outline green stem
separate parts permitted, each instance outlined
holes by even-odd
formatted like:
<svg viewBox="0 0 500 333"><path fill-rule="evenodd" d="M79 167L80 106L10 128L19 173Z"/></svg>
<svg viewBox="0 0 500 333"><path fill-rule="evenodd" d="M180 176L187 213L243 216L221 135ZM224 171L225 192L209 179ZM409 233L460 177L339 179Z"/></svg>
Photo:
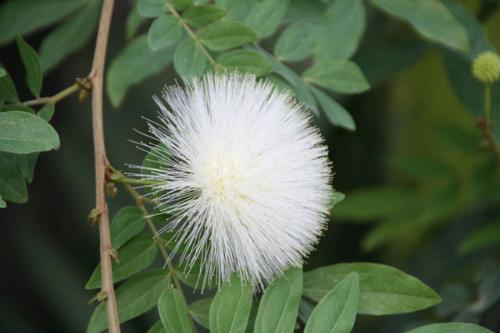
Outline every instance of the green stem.
<svg viewBox="0 0 500 333"><path fill-rule="evenodd" d="M170 259L169 254L165 246L161 237L155 237L158 235L158 231L154 223L150 217L149 218L149 213L144 203L144 198L128 183L122 183L126 190L131 196L134 200L137 207L141 210L145 217L145 221L154 237L154 240L160 251L165 261L168 270L172 280L175 286L181 293L183 300L187 305L187 301L186 299L179 279L176 274L176 271ZM189 313L189 317L193 332L197 333L196 327L192 318L191 314Z"/></svg>
<svg viewBox="0 0 500 333"><path fill-rule="evenodd" d="M49 103L54 104L71 95L82 90L90 90L90 81L87 79L79 80L70 86L52 96L44 97L40 97L36 99L23 102L21 104L25 106L31 106L45 104Z"/></svg>
<svg viewBox="0 0 500 333"><path fill-rule="evenodd" d="M491 85L489 84L485 84L484 89L484 115L487 126L490 127L492 126L492 115L491 117L492 112L491 101Z"/></svg>

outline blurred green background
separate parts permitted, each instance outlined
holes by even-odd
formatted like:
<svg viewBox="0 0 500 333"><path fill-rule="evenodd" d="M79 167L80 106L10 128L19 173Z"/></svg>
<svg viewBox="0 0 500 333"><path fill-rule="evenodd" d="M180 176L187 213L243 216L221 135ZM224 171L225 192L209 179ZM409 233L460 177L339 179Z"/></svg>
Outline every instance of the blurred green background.
<svg viewBox="0 0 500 333"><path fill-rule="evenodd" d="M367 4L367 28L355 58L372 84L372 90L359 95L343 96L339 100L352 115L357 125L356 132L351 132L332 126L324 116L315 119L329 145L335 173L334 187L348 198L334 210L329 228L305 266L305 270L336 262L367 261L392 265L421 279L439 293L444 300L439 306L412 314L384 317L358 316L354 332L395 332L424 323L458 319L478 323L494 331L500 331L500 261L499 244L500 200L499 163L492 153L480 147L481 137L472 114L460 99L452 82L461 83L449 73L455 63L452 54L424 41L405 23L390 19ZM41 155L29 191L29 203L9 205L0 211L0 253L2 265L0 288L0 332L13 333L44 332L82 332L94 307L87 304L94 293L82 289L98 259L98 233L85 219L94 205L94 171L89 100L79 103L75 96L59 102L52 123L61 137L61 149ZM129 140L140 139L134 129L145 130L143 117L154 117L157 110L151 98L164 85L179 79L171 66L131 88L119 109L105 104L106 143L110 160L115 167L127 170L127 163L140 164L144 155ZM43 96L55 93L87 74L91 65L94 37L83 49L71 55L44 78ZM486 25L490 41L500 49L500 5L498 1L463 1L464 5ZM125 36L125 22L134 3L128 1L117 1L111 30L108 63L120 53L128 42ZM24 74L15 44L11 42L0 47L0 60L13 77L22 100L30 99L28 89L22 85ZM153 314L125 324L125 332L143 332L156 320ZM111 215L120 207L132 202L121 189L116 198L109 200ZM52 30L49 26L30 35L26 40L37 49L46 34ZM329 3L310 0L302 5L323 8ZM270 37L261 44L271 50L276 37ZM298 71L308 65L307 61L292 66ZM470 63L457 61L468 74ZM486 230L470 241L471 235L488 226ZM492 111L500 115L500 108Z"/></svg>

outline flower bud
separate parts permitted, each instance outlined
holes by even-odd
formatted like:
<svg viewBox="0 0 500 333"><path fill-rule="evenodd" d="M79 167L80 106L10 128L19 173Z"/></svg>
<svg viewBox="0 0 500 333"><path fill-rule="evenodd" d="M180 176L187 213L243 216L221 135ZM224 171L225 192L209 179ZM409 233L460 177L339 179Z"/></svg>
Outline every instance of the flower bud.
<svg viewBox="0 0 500 333"><path fill-rule="evenodd" d="M492 84L500 79L500 57L495 53L491 51L487 51L482 53L475 57L473 61L472 68L472 73L475 78L482 83L487 84Z"/></svg>

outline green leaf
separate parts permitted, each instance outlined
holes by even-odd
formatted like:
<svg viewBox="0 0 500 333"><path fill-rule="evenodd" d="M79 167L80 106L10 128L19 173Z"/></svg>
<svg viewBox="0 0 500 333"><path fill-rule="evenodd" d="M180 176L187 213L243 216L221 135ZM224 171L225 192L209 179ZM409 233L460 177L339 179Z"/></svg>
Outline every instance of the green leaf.
<svg viewBox="0 0 500 333"><path fill-rule="evenodd" d="M181 11L185 10L192 6L193 3L192 0L168 0L169 2L176 10Z"/></svg>
<svg viewBox="0 0 500 333"><path fill-rule="evenodd" d="M186 285L194 289L198 289L205 290L214 288L215 286L213 279L206 281L205 282L203 278L205 275L204 265L199 262L195 262L191 267L186 267L186 265L176 265L176 273L180 280ZM172 252L178 243L171 240L167 246ZM184 242L176 250L183 252L186 250Z"/></svg>
<svg viewBox="0 0 500 333"><path fill-rule="evenodd" d="M280 61L299 61L304 59L313 53L314 47L317 43L319 38L319 29L318 25L305 21L300 20L290 25L283 31L275 45L274 53Z"/></svg>
<svg viewBox="0 0 500 333"><path fill-rule="evenodd" d="M209 319L209 314L210 308L213 298L209 296L209 298L200 299L190 304L189 308L193 319L199 324L204 327L208 329L210 328Z"/></svg>
<svg viewBox="0 0 500 333"><path fill-rule="evenodd" d="M162 292L168 287L170 278L168 274L163 269L158 269L152 271L141 273L132 278L116 289L116 296L119 318L121 323L125 322L142 314L153 308L157 303ZM104 302L98 305L92 315L88 324L86 333L96 333L104 331L108 327L106 319L106 303Z"/></svg>
<svg viewBox="0 0 500 333"><path fill-rule="evenodd" d="M0 151L13 152L11 153L25 154L35 152L46 151L59 148L59 138L57 133L50 124L38 116L22 111L7 111L0 113Z"/></svg>
<svg viewBox="0 0 500 333"><path fill-rule="evenodd" d="M343 59L338 59L330 61L318 63L307 69L303 74L303 78L307 81L339 93L358 93L363 92L369 89L369 85L359 67L354 62Z"/></svg>
<svg viewBox="0 0 500 333"><path fill-rule="evenodd" d="M99 15L100 7L98 2L92 2L75 15L70 17L63 23L49 33L44 39L40 47L40 58L42 67L46 72L50 70L62 61L67 56L84 46L90 39L93 35L97 25Z"/></svg>
<svg viewBox="0 0 500 333"><path fill-rule="evenodd" d="M19 100L15 86L8 72L0 65L0 67L5 73L4 77L0 77L0 102L5 101L9 102L10 103L15 104L19 102Z"/></svg>
<svg viewBox="0 0 500 333"><path fill-rule="evenodd" d="M160 320L159 320L152 326L150 328L147 332L148 333L166 333Z"/></svg>
<svg viewBox="0 0 500 333"><path fill-rule="evenodd" d="M281 277L273 280L264 293L260 302L256 319L254 326L254 333L282 333L293 332L295 325L302 293L302 281L303 279L302 268L291 268Z"/></svg>
<svg viewBox="0 0 500 333"><path fill-rule="evenodd" d="M148 267L153 263L157 255L158 248L151 236L137 236L125 244L119 251L119 262L113 262L113 282L119 282ZM98 264L93 273L85 285L85 289L95 289L101 287L101 265Z"/></svg>
<svg viewBox="0 0 500 333"><path fill-rule="evenodd" d="M252 287L241 283L237 277L233 277L230 281L225 283L219 290L212 302L209 313L210 323L210 332L215 333L244 333L247 325L252 305L252 300L253 294Z"/></svg>
<svg viewBox="0 0 500 333"><path fill-rule="evenodd" d="M240 23L231 21L218 21L207 26L198 31L198 38L209 48L216 51L222 51L226 50L257 41L257 36L253 30L246 26Z"/></svg>
<svg viewBox="0 0 500 333"><path fill-rule="evenodd" d="M442 2L438 0L421 0L417 1L411 0L371 0L374 5L390 15L397 17L409 23L422 37L462 52L468 52L470 48L467 34L464 28L460 23L450 12Z"/></svg>
<svg viewBox="0 0 500 333"><path fill-rule="evenodd" d="M322 91L313 87L312 90L322 108L326 114L328 119L333 125L345 128L345 129L353 131L357 128L354 121L350 114L338 103Z"/></svg>
<svg viewBox="0 0 500 333"><path fill-rule="evenodd" d="M360 295L359 289L360 289L359 277L357 273L351 272L344 278L331 290L322 298L311 314L306 324L305 333L323 332L340 333L347 333L351 332L355 322Z"/></svg>
<svg viewBox="0 0 500 333"><path fill-rule="evenodd" d="M183 19L191 26L195 28L200 28L217 21L224 17L226 13L225 9L221 8L221 7L209 4L205 4L191 7L183 13Z"/></svg>
<svg viewBox="0 0 500 333"><path fill-rule="evenodd" d="M477 229L470 235L460 244L459 251L462 255L468 253L494 245L499 246L500 244L500 221L498 221Z"/></svg>
<svg viewBox="0 0 500 333"><path fill-rule="evenodd" d="M147 20L148 19L140 15L139 10L139 1L134 1L133 7L132 8L127 17L126 23L125 24L126 38L129 39L133 38L137 33L141 27Z"/></svg>
<svg viewBox="0 0 500 333"><path fill-rule="evenodd" d="M6 203L0 195L0 208L6 208L7 204L6 206Z"/></svg>
<svg viewBox="0 0 500 333"><path fill-rule="evenodd" d="M0 195L6 200L17 203L25 203L28 198L26 183L25 183L23 175L18 167L18 155L14 154L0 152Z"/></svg>
<svg viewBox="0 0 500 333"><path fill-rule="evenodd" d="M333 191L333 195L332 200L330 204L330 208L332 208L334 207L341 202L346 198L345 194L342 193L337 191Z"/></svg>
<svg viewBox="0 0 500 333"><path fill-rule="evenodd" d="M432 324L420 327L406 332L407 333L494 333L493 331L477 325L468 323L463 323L455 322L453 323L442 323Z"/></svg>
<svg viewBox="0 0 500 333"><path fill-rule="evenodd" d="M4 68L0 67L0 78L2 78L6 76L7 74L7 73Z"/></svg>
<svg viewBox="0 0 500 333"><path fill-rule="evenodd" d="M257 33L260 38L266 38L273 34L277 29L285 16L289 1L290 0L263 0L252 6L252 7L246 18L245 23Z"/></svg>
<svg viewBox="0 0 500 333"><path fill-rule="evenodd" d="M257 52L252 50L235 50L221 54L216 60L216 62L224 66L230 70L237 70L243 73L249 72L254 74L257 76L262 76L270 73L272 69L271 65L266 58Z"/></svg>
<svg viewBox="0 0 500 333"><path fill-rule="evenodd" d="M171 46L179 41L182 37L183 33L183 29L180 24L179 20L171 15L161 15L154 20L150 27L148 31L148 43L150 48L155 51Z"/></svg>
<svg viewBox="0 0 500 333"><path fill-rule="evenodd" d="M304 274L304 295L318 302L346 276L352 272L358 273L360 281L360 299L358 312L363 314L380 315L407 313L425 309L440 302L440 297L429 287L419 280L393 267L372 263L343 263L318 268Z"/></svg>
<svg viewBox="0 0 500 333"><path fill-rule="evenodd" d="M468 55L471 59L480 53L487 50L494 50L494 48L488 39L486 28L487 27L472 14L462 3L452 0L440 0L452 14L464 27L467 33L470 46L470 51Z"/></svg>
<svg viewBox="0 0 500 333"><path fill-rule="evenodd" d="M168 12L167 1L168 0L139 0L138 5L138 11L141 16L146 17L157 17L165 14Z"/></svg>
<svg viewBox="0 0 500 333"><path fill-rule="evenodd" d="M207 61L202 49L196 43L192 38L186 37L179 45L176 49L174 56L174 67L176 71L183 79L188 81L194 77L200 76L204 73L207 66Z"/></svg>
<svg viewBox="0 0 500 333"><path fill-rule="evenodd" d="M142 211L138 207L134 206L127 206L123 207L113 216L111 224L111 235L113 248L116 250L120 248L124 244L144 229L145 224L144 215Z"/></svg>
<svg viewBox="0 0 500 333"><path fill-rule="evenodd" d="M365 28L365 8L362 0L334 0L326 13L326 22L322 24L324 27L315 50L315 57L318 62L327 61L334 58L341 59L349 58L353 55L357 48L363 35Z"/></svg>
<svg viewBox="0 0 500 333"><path fill-rule="evenodd" d="M42 1L24 0L10 0L3 3L0 7L0 38L0 45L5 44L15 37L17 33L26 35L40 28L47 26L56 22L83 5L89 1L85 0L46 0Z"/></svg>
<svg viewBox="0 0 500 333"><path fill-rule="evenodd" d="M176 289L170 283L160 296L158 303L158 310L163 327L166 333L187 333L192 332L191 325L189 320L187 304L186 304L181 290Z"/></svg>
<svg viewBox="0 0 500 333"><path fill-rule="evenodd" d="M361 189L348 194L346 199L336 207L333 214L336 218L357 220L360 221L366 220L371 221L378 219L385 218L408 210L415 205L416 197L412 192L406 189L397 187L383 186L385 187L378 187Z"/></svg>
<svg viewBox="0 0 500 333"><path fill-rule="evenodd" d="M292 87L296 97L301 102L315 114L319 116L319 111L317 107L317 103L315 98L308 86L299 75L298 75L292 70L280 62L274 57L262 49L257 49L257 51L265 56L271 64L273 72L277 73L287 81Z"/></svg>
<svg viewBox="0 0 500 333"><path fill-rule="evenodd" d="M174 52L174 47L167 48L157 51L151 51L149 48L147 38L144 34L134 39L130 43L111 63L107 76L107 91L113 106L118 107L122 102L129 88L147 78L162 71L172 60Z"/></svg>
<svg viewBox="0 0 500 333"><path fill-rule="evenodd" d="M42 87L43 73L41 63L37 53L19 34L16 38L16 40L21 59L24 65L26 73L26 81L28 86L30 90L34 96L39 96Z"/></svg>

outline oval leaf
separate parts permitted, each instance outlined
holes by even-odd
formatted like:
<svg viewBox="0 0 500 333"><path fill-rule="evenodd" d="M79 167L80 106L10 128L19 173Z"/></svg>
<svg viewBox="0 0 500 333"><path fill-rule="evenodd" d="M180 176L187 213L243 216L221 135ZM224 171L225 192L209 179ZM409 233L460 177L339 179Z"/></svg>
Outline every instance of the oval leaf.
<svg viewBox="0 0 500 333"><path fill-rule="evenodd" d="M349 333L354 325L360 296L359 291L359 277L357 273L352 272L336 285L333 289L328 292L314 309L308 319L305 328L305 333L325 332L338 333Z"/></svg>
<svg viewBox="0 0 500 333"><path fill-rule="evenodd" d="M0 69L4 71L4 75L0 78L0 102L5 101L9 102L13 104L18 104L19 100L15 86L8 72L4 69L0 63Z"/></svg>
<svg viewBox="0 0 500 333"><path fill-rule="evenodd" d="M166 333L187 333L192 332L188 314L188 309L181 291L175 288L170 283L160 296L158 303L158 310L163 327Z"/></svg>
<svg viewBox="0 0 500 333"><path fill-rule="evenodd" d="M337 0L333 1L326 14L327 18L320 36L315 52L315 59L318 61L327 61L333 58L342 59L349 58L353 55L357 48L365 29L365 12L364 5L362 0Z"/></svg>
<svg viewBox="0 0 500 333"><path fill-rule="evenodd" d="M330 122L334 125L353 131L356 129L356 126L353 119L349 113L343 107L330 97L319 89L313 88L312 90Z"/></svg>
<svg viewBox="0 0 500 333"><path fill-rule="evenodd" d="M216 51L222 51L226 50L257 41L257 36L253 30L246 26L240 23L231 21L218 21L207 26L198 31L198 36L203 43L209 48Z"/></svg>
<svg viewBox="0 0 500 333"><path fill-rule="evenodd" d="M165 48L174 44L179 41L183 34L183 30L180 24L179 20L171 15L161 15L154 20L150 27L148 31L148 43L150 48L155 51Z"/></svg>
<svg viewBox="0 0 500 333"><path fill-rule="evenodd" d="M254 51L250 50L235 50L220 55L217 59L217 63L221 64L230 70L237 70L243 73L251 72L257 76L262 76L267 74L271 72L272 68L270 64L265 57Z"/></svg>
<svg viewBox="0 0 500 333"><path fill-rule="evenodd" d="M207 61L202 49L192 38L186 37L179 45L176 49L174 56L174 67L177 73L184 79L189 81L191 78L196 77L202 75L205 71L207 65Z"/></svg>
<svg viewBox="0 0 500 333"><path fill-rule="evenodd" d="M118 249L125 243L141 231L142 231L145 225L144 216L143 212L138 208L134 206L126 206L128 207L123 207L113 216L111 224L111 232L112 244L114 249Z"/></svg>
<svg viewBox="0 0 500 333"><path fill-rule="evenodd" d="M189 25L196 28L200 28L207 25L219 20L226 15L226 11L222 8L214 5L206 4L191 7L183 13L183 19L187 21Z"/></svg>
<svg viewBox="0 0 500 333"><path fill-rule="evenodd" d="M190 307L190 312L194 320L202 326L208 329L210 328L209 319L209 314L210 308L213 298L209 297L211 298L206 298L199 300L196 301L190 304L189 309Z"/></svg>
<svg viewBox="0 0 500 333"><path fill-rule="evenodd" d="M159 297L164 290L168 287L170 278L166 271L161 269L151 271L139 274L119 287L116 291L116 298L120 322L121 323L136 317L146 312L151 309L157 304ZM86 333L96 333L104 331L108 327L106 317L106 303L104 302L97 306L89 321Z"/></svg>
<svg viewBox="0 0 500 333"><path fill-rule="evenodd" d="M156 244L150 236L137 236L129 241L119 252L119 262L113 262L113 282L119 282L148 267L153 263L156 257L158 248ZM101 265L98 264L85 286L85 289L95 289L101 287Z"/></svg>
<svg viewBox="0 0 500 333"><path fill-rule="evenodd" d="M302 268L290 268L283 277L273 280L266 290L260 302L254 327L254 333L285 333L294 331L300 303L302 291L302 283L303 277Z"/></svg>
<svg viewBox="0 0 500 333"><path fill-rule="evenodd" d="M274 54L282 61L298 61L302 60L313 53L314 47L318 41L318 35L319 27L315 24L305 21L297 21L286 28L280 36L274 48Z"/></svg>
<svg viewBox="0 0 500 333"><path fill-rule="evenodd" d="M494 333L493 331L477 325L468 323L460 323L442 323L432 324L420 327L406 332L407 333Z"/></svg>
<svg viewBox="0 0 500 333"><path fill-rule="evenodd" d="M343 59L338 59L325 62L318 63L307 69L303 74L304 79L317 85L331 90L335 92L344 93L359 93L369 89L369 85L359 67L353 62Z"/></svg>
<svg viewBox="0 0 500 333"><path fill-rule="evenodd" d="M358 311L359 313L375 315L383 315L413 312L433 306L441 301L440 297L429 287L419 280L395 268L384 265L372 263L343 263L319 268L304 274L304 295L314 300L319 301L346 276L351 272L355 272L359 274L360 284L360 301Z"/></svg>
<svg viewBox="0 0 500 333"><path fill-rule="evenodd" d="M225 283L219 290L212 302L209 313L210 329L211 333L244 333L247 326L252 304L253 291L250 286L241 284L238 278L234 277L230 281Z"/></svg>
<svg viewBox="0 0 500 333"><path fill-rule="evenodd" d="M166 14L168 10L167 4L167 0L139 0L138 5L138 11L141 16L146 17L157 17Z"/></svg>
<svg viewBox="0 0 500 333"><path fill-rule="evenodd" d="M408 22L423 37L454 49L465 52L468 52L470 48L467 34L464 28L455 18L441 1L437 0L421 0L417 1L411 0L372 0L373 4L387 13Z"/></svg>
<svg viewBox="0 0 500 333"><path fill-rule="evenodd" d="M47 151L53 149L58 149L60 144L58 134L51 125L41 118L28 112L17 111L0 112L0 151L24 154L35 152Z"/></svg>
<svg viewBox="0 0 500 333"><path fill-rule="evenodd" d="M19 34L16 38L16 40L21 59L24 65L26 73L26 81L28 86L30 90L34 96L39 96L42 87L43 73L41 63L37 53Z"/></svg>
<svg viewBox="0 0 500 333"><path fill-rule="evenodd" d="M266 38L276 31L285 16L288 6L289 0L264 0L252 5L251 9L246 18L246 24L258 34L260 38Z"/></svg>

